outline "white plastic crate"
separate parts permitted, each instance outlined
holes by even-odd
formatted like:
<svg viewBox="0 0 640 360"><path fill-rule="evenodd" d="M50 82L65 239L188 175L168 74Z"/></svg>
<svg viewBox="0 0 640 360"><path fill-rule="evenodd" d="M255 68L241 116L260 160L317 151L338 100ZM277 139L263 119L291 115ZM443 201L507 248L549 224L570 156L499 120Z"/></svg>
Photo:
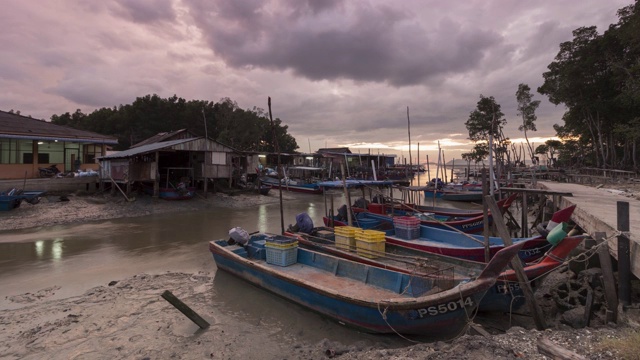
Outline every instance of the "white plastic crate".
<svg viewBox="0 0 640 360"><path fill-rule="evenodd" d="M298 249L297 247L283 248L279 248L267 246L265 247L266 253L266 261L268 264L272 264L285 267L297 262L297 255Z"/></svg>

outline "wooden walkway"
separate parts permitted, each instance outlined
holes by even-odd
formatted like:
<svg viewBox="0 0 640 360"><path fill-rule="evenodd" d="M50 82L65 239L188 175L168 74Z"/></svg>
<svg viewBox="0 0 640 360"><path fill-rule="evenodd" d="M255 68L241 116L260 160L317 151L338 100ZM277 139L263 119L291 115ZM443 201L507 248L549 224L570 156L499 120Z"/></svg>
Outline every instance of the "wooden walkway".
<svg viewBox="0 0 640 360"><path fill-rule="evenodd" d="M549 190L572 193L573 197L562 197L559 201L559 206L563 208L574 204L577 205L572 217L573 221L593 237L596 232L605 232L607 240L613 236L609 244L609 250L613 257L617 259L617 238L613 235L617 234L617 202L629 202L629 208L631 259L631 270L636 277L640 278L640 200L617 194L606 190L606 186L599 189L592 187L577 184L539 181L537 186Z"/></svg>

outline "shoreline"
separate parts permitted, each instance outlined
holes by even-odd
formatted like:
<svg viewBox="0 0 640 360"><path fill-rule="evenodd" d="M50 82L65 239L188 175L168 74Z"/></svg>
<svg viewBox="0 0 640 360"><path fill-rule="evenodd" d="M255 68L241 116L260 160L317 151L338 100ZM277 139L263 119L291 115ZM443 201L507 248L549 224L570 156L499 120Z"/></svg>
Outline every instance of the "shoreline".
<svg viewBox="0 0 640 360"><path fill-rule="evenodd" d="M18 208L5 212L0 212L0 231L25 230L30 228L76 224L94 221L180 212L197 211L207 209L222 208L241 208L278 202L279 198L272 195L249 194L227 195L220 193L211 193L206 199L200 196L185 201L159 199L146 195L135 196L133 201L127 201L122 196L106 194L96 195L69 195L65 196L45 195L38 204L33 205L23 202ZM69 201L60 201L64 197Z"/></svg>

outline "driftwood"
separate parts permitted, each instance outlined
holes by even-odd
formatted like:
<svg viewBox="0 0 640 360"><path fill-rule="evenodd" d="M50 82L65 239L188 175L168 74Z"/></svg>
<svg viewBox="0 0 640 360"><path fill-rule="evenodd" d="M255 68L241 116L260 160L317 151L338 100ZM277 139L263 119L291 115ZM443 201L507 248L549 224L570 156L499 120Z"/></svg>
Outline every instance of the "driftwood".
<svg viewBox="0 0 640 360"><path fill-rule="evenodd" d="M584 356L578 354L553 343L551 340L546 337L541 337L537 343L537 347L540 354L544 355L553 359L568 360L587 360Z"/></svg>
<svg viewBox="0 0 640 360"><path fill-rule="evenodd" d="M209 328L210 324L189 307L176 297L170 291L166 290L161 296L191 320L195 323L202 329Z"/></svg>

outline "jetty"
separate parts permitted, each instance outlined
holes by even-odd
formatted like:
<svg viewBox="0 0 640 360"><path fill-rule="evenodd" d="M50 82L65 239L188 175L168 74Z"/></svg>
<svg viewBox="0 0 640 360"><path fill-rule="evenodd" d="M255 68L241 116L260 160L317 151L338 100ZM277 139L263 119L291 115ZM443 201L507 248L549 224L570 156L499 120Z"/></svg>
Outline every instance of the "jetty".
<svg viewBox="0 0 640 360"><path fill-rule="evenodd" d="M573 183L569 183L545 181L538 181L537 186L551 191L572 193L572 197L560 197L558 205L562 207L577 205L571 219L587 233L595 238L595 234L604 232L608 244L609 252L614 258L618 259L617 225L618 221L617 206L618 202L629 202L629 231L631 272L640 279L640 200L622 195L616 190L592 187Z"/></svg>

